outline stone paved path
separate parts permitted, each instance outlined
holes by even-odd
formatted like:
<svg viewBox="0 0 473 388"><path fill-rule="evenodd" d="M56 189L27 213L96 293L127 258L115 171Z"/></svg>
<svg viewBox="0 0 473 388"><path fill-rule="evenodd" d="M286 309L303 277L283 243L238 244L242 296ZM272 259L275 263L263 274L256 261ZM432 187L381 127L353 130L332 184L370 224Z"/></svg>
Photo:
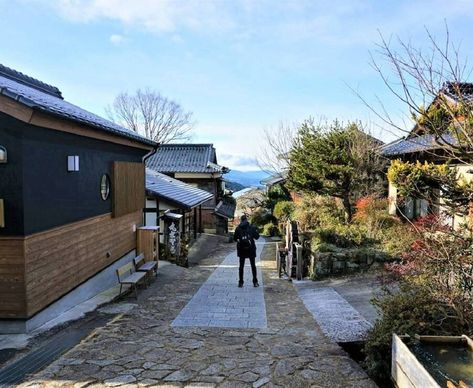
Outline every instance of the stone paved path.
<svg viewBox="0 0 473 388"><path fill-rule="evenodd" d="M299 295L307 309L309 310L325 334L330 338L336 342L349 342L363 340L367 332L372 326L368 321L331 287L314 287L313 282L304 282L295 282Z"/></svg>
<svg viewBox="0 0 473 388"><path fill-rule="evenodd" d="M263 249L261 260L267 321L267 328L176 327L171 324L222 261L227 254L210 257L195 267L187 269L169 265L160 269L157 280L148 289L141 292L139 301L134 308L119 315L104 327L97 330L77 346L22 385L30 387L91 387L114 386L141 387L145 386L170 387L262 387L376 387L362 369L335 343L325 336L298 296L296 289L290 282L280 280L275 272L275 244L267 244ZM234 275L237 281L237 271Z"/></svg>
<svg viewBox="0 0 473 388"><path fill-rule="evenodd" d="M187 326L192 327L216 327L239 328L267 328L266 308L264 299L263 284L259 258L264 244L257 243L257 269L260 288L254 288L252 284L252 276L251 269L248 259L245 265L245 271L244 275L245 283L243 288L236 287L237 280L235 276L238 272L239 261L235 252L230 253L201 287L172 323L172 326L177 327Z"/></svg>

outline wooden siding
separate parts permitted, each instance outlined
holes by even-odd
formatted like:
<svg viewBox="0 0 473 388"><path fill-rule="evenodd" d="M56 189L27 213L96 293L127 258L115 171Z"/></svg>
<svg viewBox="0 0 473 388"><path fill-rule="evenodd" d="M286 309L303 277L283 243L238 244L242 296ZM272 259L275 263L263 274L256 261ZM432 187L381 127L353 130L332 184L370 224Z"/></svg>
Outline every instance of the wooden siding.
<svg viewBox="0 0 473 388"><path fill-rule="evenodd" d="M102 215L54 229L25 237L26 298L26 307L27 317L31 316L70 291L136 247L136 235L133 229L134 225L141 226L142 216L141 211L132 213L118 219L112 218L111 214Z"/></svg>
<svg viewBox="0 0 473 388"><path fill-rule="evenodd" d="M24 271L25 273L24 250L24 242L23 238L5 238L0 238L0 318L7 318L24 317L26 308L25 286Z"/></svg>
<svg viewBox="0 0 473 388"><path fill-rule="evenodd" d="M5 226L4 208L4 200L2 199L0 199L0 228L4 228Z"/></svg>
<svg viewBox="0 0 473 388"><path fill-rule="evenodd" d="M124 162L113 162L112 183L113 217L119 217L143 209L145 202L145 171L144 164L140 163Z"/></svg>

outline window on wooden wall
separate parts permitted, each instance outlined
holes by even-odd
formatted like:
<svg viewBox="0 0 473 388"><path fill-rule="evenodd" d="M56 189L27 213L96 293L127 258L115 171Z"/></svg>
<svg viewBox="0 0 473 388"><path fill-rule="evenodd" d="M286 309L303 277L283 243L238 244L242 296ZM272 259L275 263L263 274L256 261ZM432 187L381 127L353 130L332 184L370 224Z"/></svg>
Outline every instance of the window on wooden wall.
<svg viewBox="0 0 473 388"><path fill-rule="evenodd" d="M113 216L117 217L143 209L145 198L145 173L144 164L140 163L124 162L113 162L112 183L112 188Z"/></svg>

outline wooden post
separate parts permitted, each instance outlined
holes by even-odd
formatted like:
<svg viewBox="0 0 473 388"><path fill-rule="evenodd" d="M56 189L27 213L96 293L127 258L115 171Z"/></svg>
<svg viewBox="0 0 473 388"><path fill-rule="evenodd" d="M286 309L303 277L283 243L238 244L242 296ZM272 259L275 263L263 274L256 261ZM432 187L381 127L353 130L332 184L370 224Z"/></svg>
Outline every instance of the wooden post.
<svg viewBox="0 0 473 388"><path fill-rule="evenodd" d="M203 233L202 222L202 205L199 205L199 233Z"/></svg>
<svg viewBox="0 0 473 388"><path fill-rule="evenodd" d="M183 215L182 220L182 232L185 239L187 237L186 232L186 215L185 210L181 210L181 214Z"/></svg>
<svg viewBox="0 0 473 388"><path fill-rule="evenodd" d="M296 279L298 280L302 280L303 263L302 256L302 245L298 243L295 243L296 253Z"/></svg>
<svg viewBox="0 0 473 388"><path fill-rule="evenodd" d="M193 223L194 235L194 239L198 238L197 237L197 209L196 207L194 208Z"/></svg>
<svg viewBox="0 0 473 388"><path fill-rule="evenodd" d="M280 243L276 242L276 260L278 276L280 279L281 275L281 268L280 257L279 248L279 244Z"/></svg>

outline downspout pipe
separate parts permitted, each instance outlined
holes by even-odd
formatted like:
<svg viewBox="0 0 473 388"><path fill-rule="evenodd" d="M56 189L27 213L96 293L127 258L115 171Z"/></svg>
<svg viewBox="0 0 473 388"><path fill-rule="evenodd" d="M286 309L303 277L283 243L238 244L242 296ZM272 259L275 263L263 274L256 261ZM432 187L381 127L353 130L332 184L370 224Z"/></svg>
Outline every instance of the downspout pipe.
<svg viewBox="0 0 473 388"><path fill-rule="evenodd" d="M142 157L142 163L144 164L145 168L145 196L143 206L143 225L146 225L146 213L144 212L144 208L146 208L146 160L156 153L160 145L160 143L156 143L153 147L153 149L147 153L147 154ZM156 209L157 214L157 218L159 218L159 203L160 202L156 201L157 211ZM159 222L158 225L159 227Z"/></svg>
<svg viewBox="0 0 473 388"><path fill-rule="evenodd" d="M145 165L147 159L149 158L156 153L160 146L160 143L156 143L152 150L142 157L142 161Z"/></svg>

